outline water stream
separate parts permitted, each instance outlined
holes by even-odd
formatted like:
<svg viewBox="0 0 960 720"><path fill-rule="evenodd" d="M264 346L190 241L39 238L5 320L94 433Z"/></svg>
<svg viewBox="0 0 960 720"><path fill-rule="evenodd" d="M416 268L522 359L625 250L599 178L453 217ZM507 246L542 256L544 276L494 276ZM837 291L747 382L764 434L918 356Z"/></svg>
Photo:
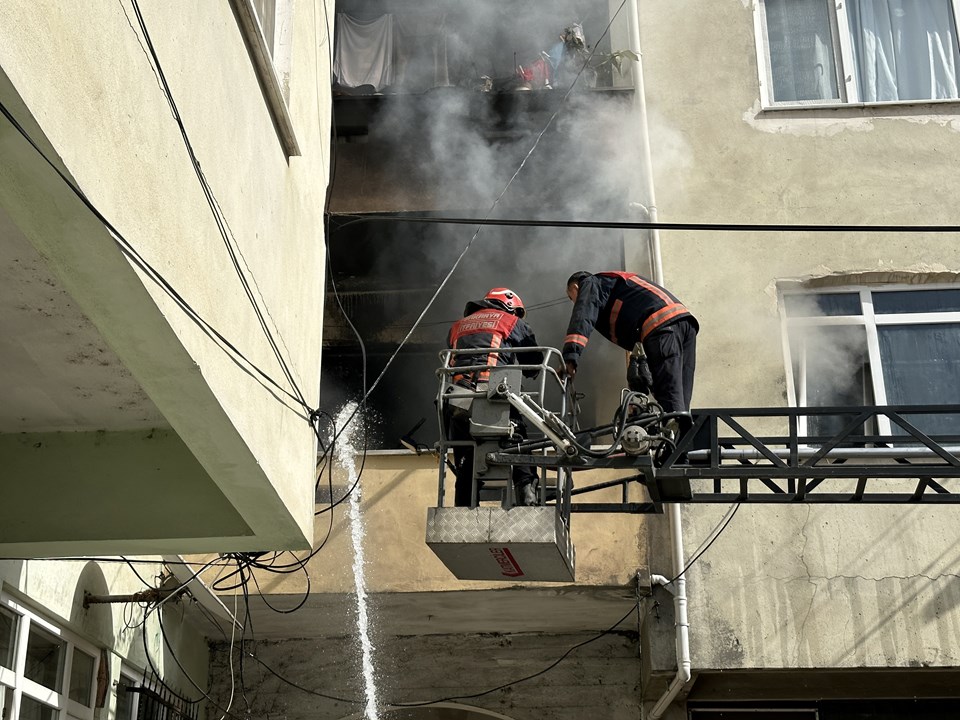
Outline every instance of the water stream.
<svg viewBox="0 0 960 720"><path fill-rule="evenodd" d="M362 483L357 483L356 448L353 443L363 437L361 432L357 432L363 419L359 414L341 434L336 447L337 460L345 475L347 488L355 487L349 498L349 514L353 553L353 568L356 598L356 621L362 659L362 671L366 701L364 712L367 720L379 720L377 698L376 677L373 662L373 646L367 600L364 547L364 527L361 512ZM349 402L337 414L335 422L336 428L343 428L357 408L356 402Z"/></svg>

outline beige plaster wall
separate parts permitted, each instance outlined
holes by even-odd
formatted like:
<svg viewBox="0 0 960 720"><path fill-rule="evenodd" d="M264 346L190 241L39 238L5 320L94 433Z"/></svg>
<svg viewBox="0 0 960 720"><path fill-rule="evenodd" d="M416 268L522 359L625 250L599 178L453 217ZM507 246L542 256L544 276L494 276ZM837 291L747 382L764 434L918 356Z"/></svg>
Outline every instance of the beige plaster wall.
<svg viewBox="0 0 960 720"><path fill-rule="evenodd" d="M58 158L86 195L188 302L259 368L289 389L235 272L151 64L129 3L18 1L0 7L5 42L0 43L0 66ZM242 255L241 263L266 314L266 320L310 406L317 405L324 268L322 220L328 166L329 100L327 28L331 22L320 3L294 2L289 108L302 156L288 158L283 151L229 2L146 2L139 4L195 152ZM141 356L130 369L164 415L229 495L271 494L288 515L285 523L276 523L276 546L305 547L311 538L312 480L316 443L306 419L282 404L211 342L157 286L141 276L144 286L213 398L190 391L179 393L161 348L153 365ZM96 324L109 319L110 308L83 306L84 284L95 285L97 279L74 279L67 284ZM100 327L121 358L139 352L122 330ZM254 532L264 532L269 522L253 517ZM70 238L47 238L51 245ZM166 342L172 358L179 351Z"/></svg>
<svg viewBox="0 0 960 720"><path fill-rule="evenodd" d="M379 454L367 456L361 480L362 503L361 510L366 536L365 545L367 587L371 593L402 593L465 590L488 590L511 587L513 583L496 583L456 580L425 543L427 508L436 506L438 474L436 459L429 455ZM626 586L634 582L637 570L645 564L646 533L642 516L574 514L571 520L572 537L576 552L576 584L584 586ZM334 510L332 528L323 548L307 565L315 593L347 593L355 591L348 507L345 502ZM285 575L260 575L260 586L264 593L299 593L306 587L303 573ZM579 497L595 502L619 501L618 490L605 490ZM329 512L317 517L315 531L318 543L325 538L330 527ZM580 475L582 485L617 477L608 471L595 476ZM334 481L342 488L345 481L338 467ZM559 587L555 584L533 583L524 586Z"/></svg>
<svg viewBox="0 0 960 720"><path fill-rule="evenodd" d="M651 109L654 171L660 219L666 222L825 224L956 224L954 159L960 151L960 127L955 121L958 104L792 111L760 111L752 4L738 0L708 3L685 0L666 10L649 3L642 5L641 26L648 105ZM946 235L676 232L662 232L665 281L703 320L694 406L744 406L784 404L783 370L774 283L781 279L875 270L957 270L960 266L960 248ZM657 141L657 134L675 138L675 142Z"/></svg>
<svg viewBox="0 0 960 720"><path fill-rule="evenodd" d="M682 0L669 6L643 2L641 24L648 100L659 132L678 141L653 145L659 217L664 221L847 224L957 224L955 158L960 157L959 104L788 111L760 111L752 3L744 1L702 2ZM895 667L956 665L960 631L956 597L955 546L960 513L952 508L810 506L797 508L744 506L715 545L689 573L691 639L695 668ZM960 267L960 246L946 234L663 232L664 282L686 302L701 321L694 407L785 406L785 376L775 284L780 279L830 276L837 273L888 272L956 272ZM687 506L683 511L686 554L691 554L722 517L726 507ZM652 571L667 572L670 560L666 553L652 554Z"/></svg>

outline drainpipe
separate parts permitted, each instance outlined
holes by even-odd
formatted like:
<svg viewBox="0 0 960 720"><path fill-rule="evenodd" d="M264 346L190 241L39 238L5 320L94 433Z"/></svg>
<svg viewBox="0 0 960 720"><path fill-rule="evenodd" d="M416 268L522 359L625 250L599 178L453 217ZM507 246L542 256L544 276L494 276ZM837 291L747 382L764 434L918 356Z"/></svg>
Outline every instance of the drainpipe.
<svg viewBox="0 0 960 720"><path fill-rule="evenodd" d="M683 568L683 544L680 508L677 503L667 504L667 513L671 542L675 581L670 585L664 576L654 576L653 581L666 587L674 595L676 634L677 674L662 697L658 700L649 717L653 720L659 720L680 691L691 680L691 671L685 579L682 574ZM640 39L639 5L638 0L628 0L629 30L629 45L639 58L633 69L635 107L640 128L640 149L648 194L646 211L650 222L656 223L658 218L656 202L642 61L643 57ZM663 268L659 232L658 228L653 228L650 237L650 251L653 280L658 284L663 284Z"/></svg>
<svg viewBox="0 0 960 720"><path fill-rule="evenodd" d="M634 94L635 109L640 129L640 159L644 170L646 187L648 192L647 203L644 207L649 221L655 223L658 217L656 204L648 122L639 29L639 17L638 0L629 0L629 48L637 55L638 59L633 68ZM653 280L660 285L663 281L663 271L660 244L659 229L653 228L650 237L650 251Z"/></svg>
<svg viewBox="0 0 960 720"><path fill-rule="evenodd" d="M656 703L649 715L649 720L659 720L682 689L692 678L685 581L683 574L683 552L679 505L673 502L666 507L670 521L671 540L675 579L672 584L667 578L661 575L653 575L651 579L653 583L662 586L672 593L674 600L674 608L676 636L677 673L665 692Z"/></svg>

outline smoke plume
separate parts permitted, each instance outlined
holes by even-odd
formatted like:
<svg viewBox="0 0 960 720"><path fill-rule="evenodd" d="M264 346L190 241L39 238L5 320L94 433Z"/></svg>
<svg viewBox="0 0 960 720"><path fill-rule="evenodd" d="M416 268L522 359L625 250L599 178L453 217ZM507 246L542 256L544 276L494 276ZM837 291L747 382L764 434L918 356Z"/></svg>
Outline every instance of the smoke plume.
<svg viewBox="0 0 960 720"><path fill-rule="evenodd" d="M507 286L518 292L530 310L527 317L542 345L561 346L572 305L565 298L565 279L574 272L623 269L625 242L642 246L645 236L601 229L560 229L535 226L538 219L644 221L643 207L647 202L646 173L635 139L639 131L632 93L587 88L582 77L567 96L568 85L528 92L516 88L516 65L527 65L557 42L564 26L582 21L588 45L597 47L593 64L626 46L612 44L611 38L625 37L626 16L617 18L609 36L600 37L610 19L604 6L577 0L560 0L535 9L521 2L459 2L441 17L412 7L400 25L430 28L443 35L445 87L412 88L437 73L436 38L424 30L421 41L435 51L424 54L428 67L404 68L403 79L410 87L383 87L381 95L338 99L337 116L357 106L369 110L367 131L339 138L332 208L333 212L375 212L525 219L530 227L484 226L410 342L397 358L372 401L384 416L382 444L390 446L421 417L430 418L417 439L433 441L437 354L445 345L449 325L462 315L466 301L481 298L490 287ZM477 230L477 226L372 222L353 225L331 234L332 264L346 306L368 345L371 382ZM597 334L590 340L578 378L587 423L608 421L625 380L624 353ZM331 397L344 389L357 394L359 356L334 303L328 301L323 391ZM660 122L650 132L667 150L663 162L681 164L685 154L682 139ZM598 68L598 84L631 86L629 60L622 78L608 66ZM374 3L339 3L351 15L367 20L384 11ZM483 76L490 78L493 91L481 91ZM628 267L633 271L649 275L649 267Z"/></svg>

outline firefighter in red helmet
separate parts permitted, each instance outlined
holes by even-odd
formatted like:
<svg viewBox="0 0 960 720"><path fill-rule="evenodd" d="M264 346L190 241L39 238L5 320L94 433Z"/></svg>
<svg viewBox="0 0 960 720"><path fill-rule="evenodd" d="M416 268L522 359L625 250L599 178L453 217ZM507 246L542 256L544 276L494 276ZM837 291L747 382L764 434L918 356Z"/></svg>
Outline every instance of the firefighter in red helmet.
<svg viewBox="0 0 960 720"><path fill-rule="evenodd" d="M484 364L517 363L531 365L542 363L542 352L534 351L503 354L495 352L495 348L512 348L537 347L537 342L533 331L524 320L525 308L519 295L507 288L493 288L480 300L467 302L464 317L453 324L448 335L448 347L455 350L492 348L492 352L483 362L475 355L454 356L452 362L454 367ZM453 449L456 480L455 491L455 505L469 507L472 503L473 465L473 447L456 445ZM535 488L536 473L532 468L516 466L512 472L517 501L521 505L533 505L537 504ZM460 410L445 403L447 435L450 440L470 440L468 411ZM452 376L455 384L473 389L488 379L489 371L474 371ZM528 431L521 416L511 408L511 420L516 424L516 433L525 438ZM537 370L525 370L524 375L536 376Z"/></svg>

